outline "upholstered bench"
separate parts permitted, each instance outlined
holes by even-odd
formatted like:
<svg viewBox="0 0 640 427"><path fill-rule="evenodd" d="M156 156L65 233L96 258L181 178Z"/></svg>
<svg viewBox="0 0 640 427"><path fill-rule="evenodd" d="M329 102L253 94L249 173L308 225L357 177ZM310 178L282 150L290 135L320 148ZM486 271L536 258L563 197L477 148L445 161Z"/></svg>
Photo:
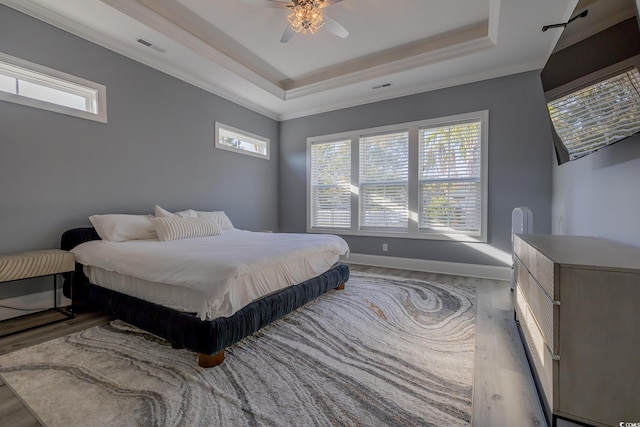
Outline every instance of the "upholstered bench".
<svg viewBox="0 0 640 427"><path fill-rule="evenodd" d="M70 252L57 249L49 249L7 254L0 254L0 283L8 282L46 276L53 276L54 305L51 309L63 314L65 318L19 330L14 330L8 333L0 334L0 337L5 336L68 319L75 316L72 312L65 311L58 307L57 299L57 274L75 271L75 256Z"/></svg>

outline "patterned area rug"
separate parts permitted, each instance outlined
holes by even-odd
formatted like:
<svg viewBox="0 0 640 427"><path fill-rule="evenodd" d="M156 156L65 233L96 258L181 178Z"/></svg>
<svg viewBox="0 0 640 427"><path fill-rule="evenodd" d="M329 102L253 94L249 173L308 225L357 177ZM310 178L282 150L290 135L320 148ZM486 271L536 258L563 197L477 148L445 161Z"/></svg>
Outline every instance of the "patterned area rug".
<svg viewBox="0 0 640 427"><path fill-rule="evenodd" d="M353 273L344 291L332 291L228 349L223 365L208 369L199 368L193 352L172 349L168 343L119 321L89 329L0 357L0 375L46 426L263 426L446 426L467 425L471 422L474 351L475 289L394 277Z"/></svg>

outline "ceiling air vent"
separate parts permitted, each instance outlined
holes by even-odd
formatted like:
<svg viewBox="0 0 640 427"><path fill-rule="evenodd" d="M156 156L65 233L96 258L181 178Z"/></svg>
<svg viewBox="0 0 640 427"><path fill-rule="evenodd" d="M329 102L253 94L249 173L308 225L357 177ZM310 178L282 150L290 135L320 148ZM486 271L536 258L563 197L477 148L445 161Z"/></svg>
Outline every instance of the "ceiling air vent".
<svg viewBox="0 0 640 427"><path fill-rule="evenodd" d="M140 38L138 38L137 41L138 42L143 45L157 51L157 52L164 53L166 50L144 39Z"/></svg>
<svg viewBox="0 0 640 427"><path fill-rule="evenodd" d="M387 82L379 85L373 86L372 89L375 90L385 88L392 86L392 84L391 82Z"/></svg>

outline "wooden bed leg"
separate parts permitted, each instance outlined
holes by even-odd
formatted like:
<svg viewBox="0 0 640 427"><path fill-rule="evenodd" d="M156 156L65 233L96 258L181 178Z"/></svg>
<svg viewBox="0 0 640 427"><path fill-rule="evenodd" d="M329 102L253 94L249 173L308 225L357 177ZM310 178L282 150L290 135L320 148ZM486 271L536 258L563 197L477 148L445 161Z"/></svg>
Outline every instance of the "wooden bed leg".
<svg viewBox="0 0 640 427"><path fill-rule="evenodd" d="M212 355L198 354L198 363L200 367L207 368L211 368L220 365L224 360L224 349L218 353Z"/></svg>
<svg viewBox="0 0 640 427"><path fill-rule="evenodd" d="M345 283L342 283L340 284L334 289L339 290L344 290L345 288Z"/></svg>

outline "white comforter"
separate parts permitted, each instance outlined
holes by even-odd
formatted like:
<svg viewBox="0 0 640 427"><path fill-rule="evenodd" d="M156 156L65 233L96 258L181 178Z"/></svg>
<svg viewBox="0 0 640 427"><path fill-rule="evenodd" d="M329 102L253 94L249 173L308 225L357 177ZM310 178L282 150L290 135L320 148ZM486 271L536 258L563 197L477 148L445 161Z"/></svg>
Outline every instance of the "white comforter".
<svg viewBox="0 0 640 427"><path fill-rule="evenodd" d="M337 260L338 256L347 253L349 249L345 241L338 236L317 234L259 233L240 230L225 230L224 235L162 242L155 240L135 240L123 242L92 241L83 243L72 250L79 263L147 281L172 285L196 291L203 296L203 307L199 314L202 319L220 315L231 315L248 303L272 292L312 278L324 272ZM325 253L326 257L317 257Z"/></svg>

